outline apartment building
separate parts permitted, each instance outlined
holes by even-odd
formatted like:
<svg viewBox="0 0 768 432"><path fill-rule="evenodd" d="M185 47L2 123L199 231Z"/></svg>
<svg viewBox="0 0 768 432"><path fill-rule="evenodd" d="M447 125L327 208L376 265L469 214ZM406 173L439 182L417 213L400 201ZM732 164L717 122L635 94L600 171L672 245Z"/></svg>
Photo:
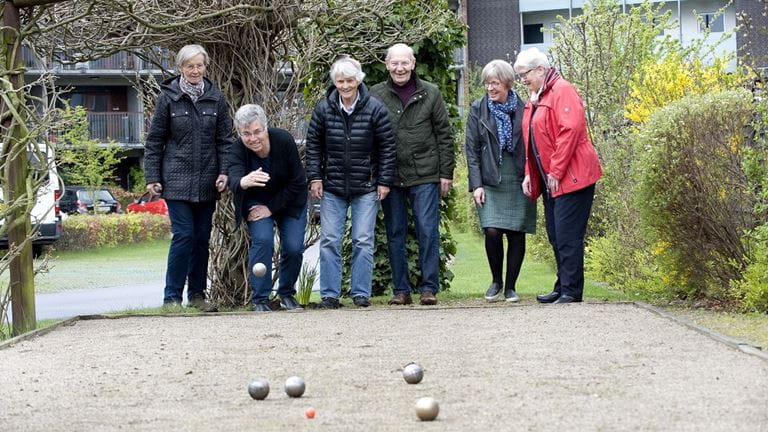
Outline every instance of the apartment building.
<svg viewBox="0 0 768 432"><path fill-rule="evenodd" d="M469 27L467 54L469 64L482 65L493 59L501 58L513 61L519 51L532 47L546 51L552 43L551 34L541 30L555 26L558 16L569 17L581 14L585 0L463 0ZM737 53L740 61L748 61L753 65L765 68L768 64L768 19L764 14L766 3L761 0L666 0L663 6L663 11L670 11L676 26L665 33L687 44L701 36L707 27L710 31L709 42L713 42L729 32L729 37L715 49L715 54ZM643 1L639 0L616 0L620 7L626 11ZM736 26L746 20L752 27L747 31L732 32ZM725 6L725 11L721 16L715 13ZM730 65L735 68L737 59Z"/></svg>
<svg viewBox="0 0 768 432"><path fill-rule="evenodd" d="M131 53L121 52L105 58L81 63L65 63L54 61L45 62L35 56L32 51L24 46L22 55L27 69L26 75L28 81L37 78L46 68L56 74L56 87L67 92L64 96L71 106L81 106L86 109L91 138L103 143L114 142L122 147L125 158L116 169L117 183L124 188L130 188L128 173L132 166L141 166L143 159L143 139L146 127L144 108L139 94L135 87L135 83L138 77L153 75L160 81L164 68L167 72L172 68L170 59L163 59L160 66L144 61Z"/></svg>

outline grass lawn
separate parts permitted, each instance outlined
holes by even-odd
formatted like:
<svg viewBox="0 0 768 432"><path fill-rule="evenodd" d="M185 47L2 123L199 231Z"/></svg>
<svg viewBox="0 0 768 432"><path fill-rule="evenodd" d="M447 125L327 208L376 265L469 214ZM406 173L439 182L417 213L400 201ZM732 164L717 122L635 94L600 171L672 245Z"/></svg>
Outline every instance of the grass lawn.
<svg viewBox="0 0 768 432"><path fill-rule="evenodd" d="M139 284L161 280L164 278L169 239L138 244L81 251L51 251L48 260L48 270L38 275L35 280L36 293L44 293L80 289L85 289L123 285L128 281ZM2 277L3 286L7 286L8 276L7 271ZM35 260L36 268L41 261Z"/></svg>

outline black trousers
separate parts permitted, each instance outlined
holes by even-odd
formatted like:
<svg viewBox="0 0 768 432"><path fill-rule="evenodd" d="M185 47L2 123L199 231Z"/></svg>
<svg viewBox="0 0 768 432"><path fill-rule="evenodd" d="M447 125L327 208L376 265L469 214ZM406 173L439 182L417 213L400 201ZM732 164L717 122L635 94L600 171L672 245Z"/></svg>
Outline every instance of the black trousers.
<svg viewBox="0 0 768 432"><path fill-rule="evenodd" d="M578 299L582 299L584 282L584 239L588 221L594 197L595 185L553 198L544 193L544 204L547 235L554 252L557 266L557 280L553 289L563 295L568 295Z"/></svg>

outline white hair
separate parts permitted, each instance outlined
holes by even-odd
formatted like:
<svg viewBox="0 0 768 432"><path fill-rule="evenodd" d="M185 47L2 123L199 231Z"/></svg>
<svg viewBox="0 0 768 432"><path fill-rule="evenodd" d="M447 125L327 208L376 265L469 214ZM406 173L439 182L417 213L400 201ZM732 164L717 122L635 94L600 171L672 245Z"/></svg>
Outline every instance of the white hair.
<svg viewBox="0 0 768 432"><path fill-rule="evenodd" d="M334 62L330 70L330 77L333 82L339 77L344 78L354 78L358 83L362 83L365 76L365 74L362 70L361 64L356 60L349 56L343 56Z"/></svg>
<svg viewBox="0 0 768 432"><path fill-rule="evenodd" d="M521 51L518 55L514 64L515 69L521 68L533 69L541 66L545 69L549 69L551 65L547 55L534 47Z"/></svg>
<svg viewBox="0 0 768 432"><path fill-rule="evenodd" d="M387 49L386 57L385 58L385 62L388 62L395 51L401 51L399 50L405 51L407 56L409 57L412 62L415 62L415 58L413 49L409 46L403 43L399 43L393 45Z"/></svg>
<svg viewBox="0 0 768 432"><path fill-rule="evenodd" d="M206 50L200 45L195 44L191 44L183 47L179 50L176 56L176 64L177 68L181 69L184 64L192 58L198 55L203 55L205 65L208 66L209 64L209 56Z"/></svg>
<svg viewBox="0 0 768 432"><path fill-rule="evenodd" d="M238 131L240 131L255 121L258 121L264 129L268 128L267 116L264 110L261 106L254 104L247 104L240 107L235 114L234 119L234 124Z"/></svg>

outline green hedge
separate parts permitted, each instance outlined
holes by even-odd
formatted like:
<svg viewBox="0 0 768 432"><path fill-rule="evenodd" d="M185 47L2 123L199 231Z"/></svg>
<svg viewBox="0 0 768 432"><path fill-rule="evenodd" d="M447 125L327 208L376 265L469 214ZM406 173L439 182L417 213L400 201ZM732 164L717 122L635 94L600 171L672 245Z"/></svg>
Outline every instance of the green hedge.
<svg viewBox="0 0 768 432"><path fill-rule="evenodd" d="M115 246L152 240L170 238L170 223L168 218L163 216L145 213L131 214L88 215L74 215L63 221L63 230L62 235L55 247L60 250L79 250L109 246Z"/></svg>

